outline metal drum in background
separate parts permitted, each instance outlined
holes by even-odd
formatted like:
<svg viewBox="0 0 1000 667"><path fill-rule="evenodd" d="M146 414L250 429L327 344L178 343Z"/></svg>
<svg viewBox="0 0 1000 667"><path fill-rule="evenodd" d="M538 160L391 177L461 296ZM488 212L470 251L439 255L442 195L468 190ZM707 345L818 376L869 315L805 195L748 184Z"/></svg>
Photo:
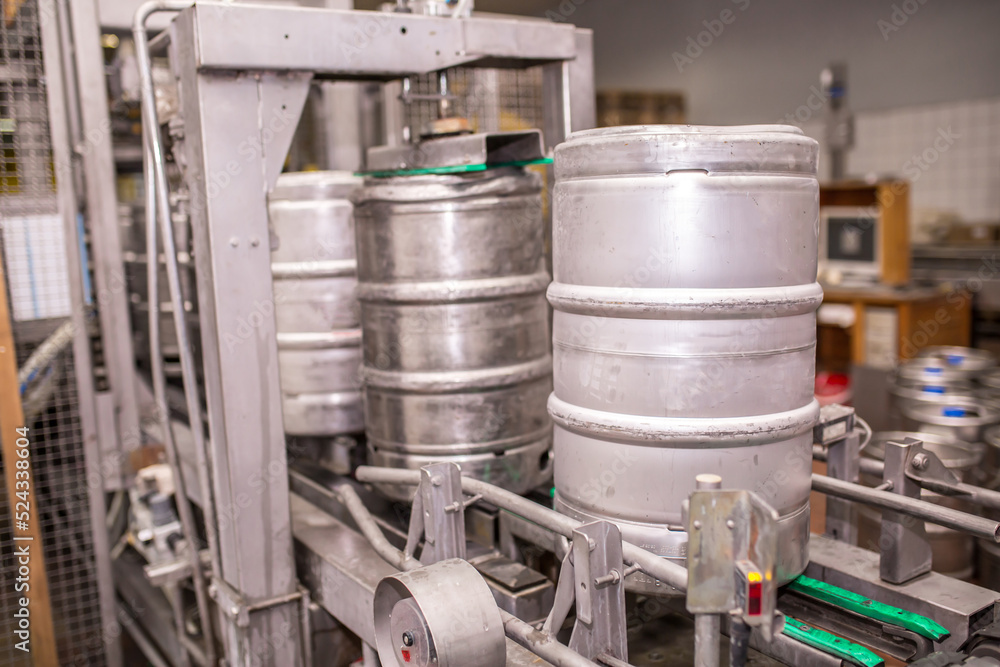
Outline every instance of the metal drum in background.
<svg viewBox="0 0 1000 667"><path fill-rule="evenodd" d="M917 362L930 360L939 361L946 368L954 373L959 374L966 379L974 379L996 367L997 363L995 357L988 352L978 349L954 346L933 346L919 350L916 357Z"/></svg>
<svg viewBox="0 0 1000 667"><path fill-rule="evenodd" d="M981 443L970 443L942 435L917 432L878 432L873 435L869 444L861 455L883 461L885 443L910 437L923 441L925 449L933 453L964 482L975 483L977 472L984 458L985 448ZM959 579L968 580L974 574L975 554L975 539L967 534L930 523L925 523L925 528L932 550L933 570ZM878 509L858 504L858 546L873 551L880 551L879 545L882 513ZM944 496L922 489L921 496L924 500L962 511L976 513L975 507L958 499ZM881 483L882 479L862 474L862 482L868 486L875 486Z"/></svg>
<svg viewBox="0 0 1000 667"><path fill-rule="evenodd" d="M789 126L704 127L640 126L580 131L556 148L553 234L554 280L547 293L554 310L554 391L548 406L554 421L556 508L579 520L608 519L620 525L623 538L668 558L686 558L687 534L682 528L682 504L694 490L697 473L720 474L724 488L752 489L780 513L779 579L786 583L807 565L812 432L820 411L814 396L816 316L823 292L816 282L818 230L817 142Z"/></svg>
<svg viewBox="0 0 1000 667"><path fill-rule="evenodd" d="M987 400L1000 401L1000 369L993 369L976 378L976 381L979 386L977 391L977 395Z"/></svg>
<svg viewBox="0 0 1000 667"><path fill-rule="evenodd" d="M550 279L544 268L541 181L538 175L511 167L461 175L404 176L369 179L356 207L359 285L364 356L365 425L371 464L409 469L444 460L458 462L464 473L522 493L546 481L550 475L551 424L544 405L551 388L548 313L543 293ZM387 487L382 491L397 498L406 490Z"/></svg>
<svg viewBox="0 0 1000 667"><path fill-rule="evenodd" d="M924 403L907 406L902 411L907 430L939 434L974 443L982 442L985 430L990 426L1000 423L1000 405L974 398L957 398L945 403Z"/></svg>
<svg viewBox="0 0 1000 667"><path fill-rule="evenodd" d="M363 432L364 426L360 387L361 339L356 298L357 277L351 195L361 186L361 179L347 172L304 172L280 175L269 201L270 222L277 246L271 253L275 301L275 312L285 432L291 435L328 437Z"/></svg>
<svg viewBox="0 0 1000 667"><path fill-rule="evenodd" d="M958 376L939 373L942 369L936 366L927 367L919 361L910 361L903 364L889 380L889 398L888 421L892 428L903 428L903 410L921 404L936 404L945 403L959 399L968 399L976 396L977 388L971 381Z"/></svg>

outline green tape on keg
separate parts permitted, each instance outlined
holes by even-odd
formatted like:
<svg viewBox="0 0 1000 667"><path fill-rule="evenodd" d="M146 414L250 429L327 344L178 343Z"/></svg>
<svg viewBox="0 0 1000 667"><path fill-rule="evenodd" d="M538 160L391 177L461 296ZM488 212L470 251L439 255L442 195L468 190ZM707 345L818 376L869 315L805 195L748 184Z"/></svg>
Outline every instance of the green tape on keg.
<svg viewBox="0 0 1000 667"><path fill-rule="evenodd" d="M783 633L788 636L807 645L851 663L865 667L882 667L885 663L881 657L864 647L837 636L811 626L791 617L786 617Z"/></svg>
<svg viewBox="0 0 1000 667"><path fill-rule="evenodd" d="M541 158L535 160L521 161L492 164L479 164L438 167L404 170L376 171L363 171L355 172L355 176L362 176L378 178L386 178L402 176L459 174L485 171L491 169L510 167L521 167L541 164L545 165L554 163L552 158Z"/></svg>
<svg viewBox="0 0 1000 667"><path fill-rule="evenodd" d="M878 621L895 625L914 632L932 640L938 642L950 636L950 632L945 628L930 618L876 601L836 586L807 577L803 575L789 583L787 589L853 612Z"/></svg>

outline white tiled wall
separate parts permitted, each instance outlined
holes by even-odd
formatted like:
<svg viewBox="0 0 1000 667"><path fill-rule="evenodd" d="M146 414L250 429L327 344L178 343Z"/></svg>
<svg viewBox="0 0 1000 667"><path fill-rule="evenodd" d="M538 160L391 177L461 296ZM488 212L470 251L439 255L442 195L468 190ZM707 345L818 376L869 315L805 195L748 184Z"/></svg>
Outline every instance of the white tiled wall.
<svg viewBox="0 0 1000 667"><path fill-rule="evenodd" d="M874 173L880 176L901 176L911 181L914 222L931 210L956 214L965 222L1000 222L1000 98L862 112L855 113L855 146L848 154L848 175L859 176ZM803 131L822 142L823 122L816 119L803 125ZM829 161L824 154L821 164L821 178L828 175Z"/></svg>

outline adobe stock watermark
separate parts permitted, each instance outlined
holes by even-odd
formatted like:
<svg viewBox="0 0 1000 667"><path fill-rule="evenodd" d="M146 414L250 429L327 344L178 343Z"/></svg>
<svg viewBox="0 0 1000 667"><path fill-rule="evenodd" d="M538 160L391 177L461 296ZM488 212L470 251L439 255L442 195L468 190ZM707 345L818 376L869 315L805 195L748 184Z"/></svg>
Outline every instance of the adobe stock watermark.
<svg viewBox="0 0 1000 667"><path fill-rule="evenodd" d="M901 3L892 5L890 14L888 19L882 18L878 19L876 24L885 42L889 41L890 37L893 33L898 32L921 7L926 4L927 0L905 0Z"/></svg>
<svg viewBox="0 0 1000 667"><path fill-rule="evenodd" d="M684 52L676 51L672 52L672 59L679 72L683 73L685 68L694 63L723 33L728 25L732 25L736 20L738 13L730 8L724 8L717 17L703 20L702 24L705 29L692 36L688 36ZM741 12L745 11L751 4L750 0L730 0Z"/></svg>

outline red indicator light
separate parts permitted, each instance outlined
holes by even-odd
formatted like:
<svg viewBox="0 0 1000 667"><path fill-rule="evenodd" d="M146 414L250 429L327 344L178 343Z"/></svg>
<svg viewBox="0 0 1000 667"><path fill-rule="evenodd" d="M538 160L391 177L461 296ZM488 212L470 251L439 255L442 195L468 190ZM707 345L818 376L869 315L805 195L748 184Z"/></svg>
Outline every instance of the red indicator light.
<svg viewBox="0 0 1000 667"><path fill-rule="evenodd" d="M748 585L748 590L747 601L748 599L747 611L748 615L753 616L761 615L762 605L762 583L750 581Z"/></svg>
<svg viewBox="0 0 1000 667"><path fill-rule="evenodd" d="M404 661L405 662L409 663L411 658L410 654L410 650L402 649L401 653Z"/></svg>

